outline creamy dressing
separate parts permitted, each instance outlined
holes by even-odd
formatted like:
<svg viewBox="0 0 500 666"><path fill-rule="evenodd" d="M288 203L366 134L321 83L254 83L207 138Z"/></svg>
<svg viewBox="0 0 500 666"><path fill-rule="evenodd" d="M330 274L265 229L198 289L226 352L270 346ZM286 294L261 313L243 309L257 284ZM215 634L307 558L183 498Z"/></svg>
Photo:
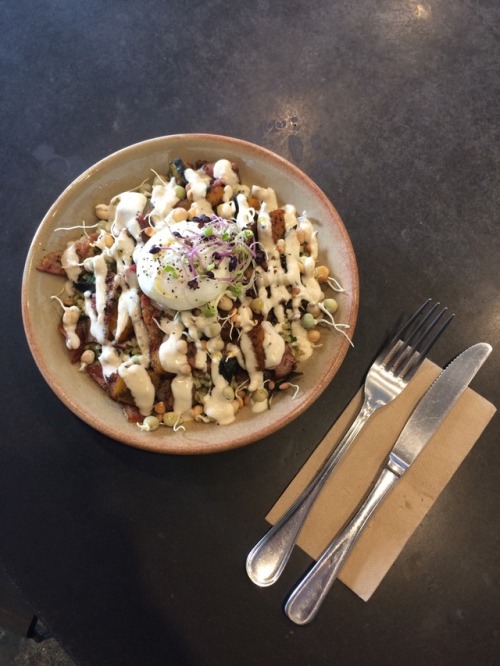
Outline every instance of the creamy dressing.
<svg viewBox="0 0 500 666"><path fill-rule="evenodd" d="M134 401L140 412L144 417L151 413L153 407L155 395L155 389L150 377L147 372L146 368L141 365L133 363L129 365L127 362L121 364L118 369L118 374L124 381L127 387L130 391L133 397Z"/></svg>
<svg viewBox="0 0 500 666"><path fill-rule="evenodd" d="M248 390L252 392L263 386L264 377L262 371L257 369L257 360L252 342L247 332L243 332L240 339L240 346L244 361L244 366L249 376L249 383Z"/></svg>
<svg viewBox="0 0 500 666"><path fill-rule="evenodd" d="M111 203L115 209L114 219L112 225L113 235L118 235L122 229L126 229L134 239L138 239L142 230L137 220L137 216L142 213L147 203L147 199L144 194L137 192L124 192L112 199Z"/></svg>
<svg viewBox="0 0 500 666"><path fill-rule="evenodd" d="M101 353L99 357L99 361L103 372L103 376L106 378L117 372L123 360L118 350L110 344L103 345Z"/></svg>
<svg viewBox="0 0 500 666"><path fill-rule="evenodd" d="M81 272L80 260L76 248L76 244L73 242L69 242L66 247L66 248L61 257L61 265L70 281L72 282L76 282Z"/></svg>
<svg viewBox="0 0 500 666"><path fill-rule="evenodd" d="M285 351L285 344L284 340L273 325L268 321L263 321L261 325L265 332L263 344L265 355L265 367L268 369L276 368L279 364Z"/></svg>
<svg viewBox="0 0 500 666"><path fill-rule="evenodd" d="M166 184L157 184L152 188L151 199L151 203L153 207L150 216L153 221L161 220L165 218L179 201L180 200L177 194L177 185L174 177Z"/></svg>
<svg viewBox="0 0 500 666"><path fill-rule="evenodd" d="M278 208L278 203L277 198L275 192L272 188L265 188L258 186L254 185L252 188L252 193L257 199L263 203L265 203L268 211L271 212Z"/></svg>
<svg viewBox="0 0 500 666"><path fill-rule="evenodd" d="M92 258L87 259L85 263L89 262L92 265L95 277L95 309L92 303L92 297L90 292L85 292L84 296L85 312L89 318L91 323L90 330L91 334L99 343L104 344L106 340L105 313L107 294L106 284L107 266L104 254L100 254Z"/></svg>
<svg viewBox="0 0 500 666"><path fill-rule="evenodd" d="M62 319L66 342L66 347L70 350L74 350L79 348L81 343L79 336L76 333L76 326L79 320L80 314L80 309L76 306L71 306L69 307L64 307L64 313Z"/></svg>
<svg viewBox="0 0 500 666"><path fill-rule="evenodd" d="M247 199L244 194L238 194L236 198L238 205L238 213L236 219L238 226L242 229L253 223L255 213L255 209L249 206Z"/></svg>
<svg viewBox="0 0 500 666"><path fill-rule="evenodd" d="M130 320L132 323L136 340L142 354L146 356L149 354L149 338L147 329L142 319L140 305L140 298L137 289L131 287L123 290L119 298L118 305L118 311L117 326L115 334L115 338L119 338L125 329Z"/></svg>
<svg viewBox="0 0 500 666"><path fill-rule="evenodd" d="M193 398L193 384L194 386L192 375L178 375L171 381L171 387L174 400L173 411L180 415L184 421L191 419L191 413Z"/></svg>
<svg viewBox="0 0 500 666"><path fill-rule="evenodd" d="M207 189L210 183L210 175L202 173L189 168L185 169L184 176L190 187L189 187L187 195L190 200L194 201L205 200Z"/></svg>
<svg viewBox="0 0 500 666"><path fill-rule="evenodd" d="M215 179L219 179L226 185L233 187L237 187L239 184L239 178L237 174L233 169L231 164L229 160L225 159L221 159L214 163L213 170L213 174Z"/></svg>
<svg viewBox="0 0 500 666"><path fill-rule="evenodd" d="M182 322L178 321L164 322L162 319L162 329L167 334L159 349L159 357L162 368L167 372L178 374L184 366L188 365L188 359L186 354L187 348L186 340L181 339L184 329Z"/></svg>
<svg viewBox="0 0 500 666"><path fill-rule="evenodd" d="M212 357L211 372L213 387L210 393L203 398L205 414L211 419L221 425L226 425L232 423L235 419L235 409L233 400L226 397L223 392L229 385L223 376L219 373L220 355Z"/></svg>
<svg viewBox="0 0 500 666"><path fill-rule="evenodd" d="M126 229L122 229L114 241L113 245L105 250L105 251L109 257L116 261L116 273L119 275L123 274L125 270L131 266L133 255L136 245L136 244L129 234Z"/></svg>

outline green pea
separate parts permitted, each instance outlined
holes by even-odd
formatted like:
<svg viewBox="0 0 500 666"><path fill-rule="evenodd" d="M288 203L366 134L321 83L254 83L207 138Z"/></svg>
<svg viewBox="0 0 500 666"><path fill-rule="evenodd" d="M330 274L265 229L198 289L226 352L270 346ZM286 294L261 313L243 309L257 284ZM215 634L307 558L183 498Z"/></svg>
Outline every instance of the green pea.
<svg viewBox="0 0 500 666"><path fill-rule="evenodd" d="M323 301L323 305L328 312L332 314L336 312L338 308L338 304L336 300L332 298L328 298Z"/></svg>
<svg viewBox="0 0 500 666"><path fill-rule="evenodd" d="M310 313L306 313L302 316L301 320L301 324L304 329L309 330L315 327L315 320L312 314Z"/></svg>
<svg viewBox="0 0 500 666"><path fill-rule="evenodd" d="M163 415L163 422L166 426L171 427L173 428L176 424L177 423L179 418L179 414L175 412L168 412Z"/></svg>
<svg viewBox="0 0 500 666"><path fill-rule="evenodd" d="M252 395L252 398L254 402L262 402L268 399L268 393L266 389L262 388L259 388L261 389L257 389Z"/></svg>
<svg viewBox="0 0 500 666"><path fill-rule="evenodd" d="M150 415L152 416L148 416L144 419L143 424L148 430L152 431L158 429L160 423L159 419L155 416Z"/></svg>

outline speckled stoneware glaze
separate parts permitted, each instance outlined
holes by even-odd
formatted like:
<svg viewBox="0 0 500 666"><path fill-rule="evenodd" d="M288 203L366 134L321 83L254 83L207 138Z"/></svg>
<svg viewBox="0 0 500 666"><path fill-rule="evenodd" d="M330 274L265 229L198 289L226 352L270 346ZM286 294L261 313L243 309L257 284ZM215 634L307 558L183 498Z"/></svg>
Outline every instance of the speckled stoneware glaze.
<svg viewBox="0 0 500 666"><path fill-rule="evenodd" d="M29 251L23 277L22 308L25 331L34 359L47 383L68 408L89 425L113 439L131 446L162 453L189 454L211 453L239 447L266 437L298 417L318 398L336 374L349 348L348 340L341 334L325 328L322 337L322 345L309 360L301 366L300 390L295 398L288 391L275 397L270 410L255 416L247 407L239 412L235 422L226 426L189 422L184 430L177 431L164 427L149 433L128 422L120 406L108 398L91 378L70 363L63 339L58 331L61 312L60 306L50 296L59 292L62 286L61 278L37 271L36 267L47 252L60 249L79 232L54 231L58 228L94 221L94 206L99 203L107 203L113 195L134 187L151 176L151 169L163 174L169 161L178 156L187 161L227 159L239 163L242 182L275 188L280 204L292 203L300 214L305 210L318 229L321 263L327 264L346 292L337 296L339 307L335 320L350 325L349 334L353 334L358 308L358 273L353 249L346 229L337 211L321 190L295 166L268 150L244 141L217 135L197 134L181 134L152 139L130 146L110 155L87 170L66 189L52 206L39 226Z"/></svg>

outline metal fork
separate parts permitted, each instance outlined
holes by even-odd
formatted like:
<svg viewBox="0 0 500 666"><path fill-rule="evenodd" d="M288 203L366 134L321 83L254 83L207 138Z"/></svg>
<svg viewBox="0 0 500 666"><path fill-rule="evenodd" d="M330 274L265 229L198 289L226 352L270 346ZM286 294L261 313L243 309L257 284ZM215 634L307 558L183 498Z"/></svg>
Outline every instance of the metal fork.
<svg viewBox="0 0 500 666"><path fill-rule="evenodd" d="M313 479L288 510L264 536L249 553L246 564L246 568L249 578L258 586L269 586L279 578L289 558L300 532L317 497L332 473L367 420L375 411L391 402L403 391L436 341L451 321L454 315L446 317L447 307L436 313L440 303L429 306L431 299L427 299L384 347L369 369L364 385L364 402L358 415L341 441L326 460Z"/></svg>

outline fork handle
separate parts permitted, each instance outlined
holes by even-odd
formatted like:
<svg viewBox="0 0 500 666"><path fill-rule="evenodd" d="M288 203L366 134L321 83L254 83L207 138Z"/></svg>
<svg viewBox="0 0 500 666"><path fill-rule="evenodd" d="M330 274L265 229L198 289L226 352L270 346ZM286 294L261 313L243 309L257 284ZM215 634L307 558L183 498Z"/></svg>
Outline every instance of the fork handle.
<svg viewBox="0 0 500 666"><path fill-rule="evenodd" d="M339 572L370 517L387 494L394 486L400 477L387 468L384 468L373 488L348 524L326 549L316 563L293 590L285 606L285 614L295 623L301 625L309 623L316 615L328 592L337 577Z"/></svg>
<svg viewBox="0 0 500 666"><path fill-rule="evenodd" d="M339 444L324 463L313 479L283 516L276 522L251 551L247 557L246 568L248 576L255 584L263 587L273 584L280 576L288 560L307 517L316 499L332 472L372 413L382 405L365 399L363 405L357 417Z"/></svg>

